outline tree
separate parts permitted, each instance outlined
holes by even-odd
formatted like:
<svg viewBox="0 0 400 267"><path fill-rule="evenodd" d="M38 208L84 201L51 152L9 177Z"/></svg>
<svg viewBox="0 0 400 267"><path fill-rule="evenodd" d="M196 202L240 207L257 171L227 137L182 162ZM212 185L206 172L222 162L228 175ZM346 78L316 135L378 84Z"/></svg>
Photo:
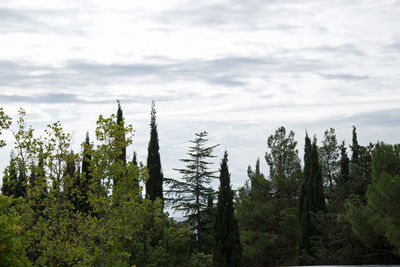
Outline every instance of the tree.
<svg viewBox="0 0 400 267"><path fill-rule="evenodd" d="M150 140L148 146L147 166L149 173L149 177L146 183L146 195L149 199L154 201L158 198L163 201L163 181L164 179L161 164L159 149L160 149L159 144L157 127L156 120L156 113L154 101L153 100L151 111L150 134Z"/></svg>
<svg viewBox="0 0 400 267"><path fill-rule="evenodd" d="M299 186L301 182L301 167L297 149L296 150L297 143L294 139L294 132L290 131L286 137L286 129L282 126L275 131L275 134L268 137L267 144L270 152L266 152L265 157L270 169L270 177L273 193L277 199L278 198L282 197L286 199L291 203L295 203L298 195Z"/></svg>
<svg viewBox="0 0 400 267"><path fill-rule="evenodd" d="M313 217L319 212L326 212L326 207L324 193L323 194L322 176L318 156L318 151L315 137L312 144L308 134L306 134L305 142L304 165L304 181L301 190L299 205L299 224L298 247L298 260L300 265L306 264L312 262L313 252L312 241L312 237L320 235L314 223L315 219Z"/></svg>
<svg viewBox="0 0 400 267"><path fill-rule="evenodd" d="M175 197L168 199L169 205L176 210L184 213L187 219L187 222L195 233L198 252L204 252L204 241L203 237L204 227L207 223L202 220L203 216L202 215L207 208L209 196L213 194L213 190L209 186L213 177L215 179L215 171L211 171L209 168L210 163L208 159L216 157L212 154L213 150L219 145L206 146L208 132L201 132L196 134L195 140L189 141L195 145L189 147L189 159L181 159L181 161L187 164L184 169L173 169L180 172L183 176L183 181L180 181L172 179L165 179L170 188L166 195Z"/></svg>
<svg viewBox="0 0 400 267"><path fill-rule="evenodd" d="M11 152L10 158L10 162L4 173L2 184L2 194L8 196L16 196L16 187L18 179L14 156Z"/></svg>
<svg viewBox="0 0 400 267"><path fill-rule="evenodd" d="M117 119L117 125L119 126L119 130L123 130L124 125L124 121L123 112L119 101L116 102L118 102ZM126 146L122 145L120 149L120 154L118 158L122 163L124 165L126 165ZM125 135L126 134L122 133L117 141L118 142L124 143L125 141Z"/></svg>
<svg viewBox="0 0 400 267"><path fill-rule="evenodd" d="M324 140L322 141L322 145L319 149L319 157L321 164L321 169L324 182L324 185L329 187L330 191L329 194L332 193L333 187L337 177L339 169L338 163L339 155L339 148L337 144L337 140L335 132L335 129L331 128L324 132Z"/></svg>
<svg viewBox="0 0 400 267"><path fill-rule="evenodd" d="M84 213L87 213L92 210L89 201L89 195L90 187L92 183L92 178L91 163L92 159L91 152L92 147L90 143L89 134L88 131L86 135L85 141L82 145L83 149L82 154L82 164L80 177L79 190L79 200L77 209Z"/></svg>
<svg viewBox="0 0 400 267"><path fill-rule="evenodd" d="M398 211L400 208L400 200L399 195L400 185L400 145L389 145L382 143L378 143L375 147L373 152L372 167L372 182L368 187L366 194L366 202L364 202L362 197L356 194L352 195L346 202L346 218L351 224L351 228L355 234L370 250L375 252L375 260L380 263L391 264L398 262L400 258L400 228ZM397 257L392 254L397 254Z"/></svg>
<svg viewBox="0 0 400 267"><path fill-rule="evenodd" d="M218 267L231 266L242 266L242 247L240 241L240 236L233 203L233 192L230 183L230 174L228 168L228 153L225 151L224 157L221 163L219 181L220 179L220 185L218 194L217 211L215 222L215 240L213 252L213 265Z"/></svg>
<svg viewBox="0 0 400 267"><path fill-rule="evenodd" d="M274 134L268 137L266 159L270 169L270 174L267 180L261 172L259 160L257 160L254 172L249 165L248 172L250 184L247 182L245 187L239 190L239 195L238 202L236 206L243 245L243 256L245 266L263 266L292 265L296 263L297 219L297 214L298 188L302 178L302 174L300 161L296 147L297 143L294 139L294 132L291 130L287 136L285 127L281 127L276 130Z"/></svg>

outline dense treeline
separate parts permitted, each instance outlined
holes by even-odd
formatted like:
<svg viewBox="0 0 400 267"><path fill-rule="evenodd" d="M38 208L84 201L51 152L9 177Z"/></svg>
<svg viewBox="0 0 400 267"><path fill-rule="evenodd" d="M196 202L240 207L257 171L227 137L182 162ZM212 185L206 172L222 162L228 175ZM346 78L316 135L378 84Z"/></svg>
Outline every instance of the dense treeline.
<svg viewBox="0 0 400 267"><path fill-rule="evenodd" d="M197 133L189 148L186 159L180 159L186 166L177 170L181 176L176 179L163 177L154 102L151 109L150 134L146 167L137 161L135 151L132 159L127 159L127 151L132 143L133 127L125 122L119 102L117 114L107 117L99 116L93 142L87 134L78 154L72 150L70 134L65 133L59 122L49 125L41 137L37 137L34 131L25 121L25 113L21 108L16 124L0 109L0 134L10 130L15 140L9 163L4 172L0 198L0 266L259 266L333 264L391 264L400 262L400 152L400 146L380 143L363 146L358 143L355 127L349 153L344 142L338 144L334 129L327 130L320 145L306 133L303 166L300 158L293 132L281 127L267 139L266 163L269 167L268 177L261 172L259 159L254 169L249 166L247 183L236 192L231 189L227 152L223 155L219 171L213 170L211 162L216 145L208 145L207 132ZM165 206L185 214L185 220L179 223L168 217ZM219 191L215 191L210 185L212 178L220 181ZM0 140L0 148L6 145L6 141Z"/></svg>

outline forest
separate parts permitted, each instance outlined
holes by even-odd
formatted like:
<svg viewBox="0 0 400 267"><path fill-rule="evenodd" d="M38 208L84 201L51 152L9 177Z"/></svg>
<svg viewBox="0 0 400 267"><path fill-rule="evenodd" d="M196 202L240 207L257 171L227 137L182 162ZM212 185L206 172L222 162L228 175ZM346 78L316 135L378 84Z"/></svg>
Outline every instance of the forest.
<svg viewBox="0 0 400 267"><path fill-rule="evenodd" d="M117 112L109 117L99 115L95 134L88 132L79 152L72 151L72 138L59 121L49 125L40 137L26 120L26 112L20 108L18 118L13 119L0 107L0 146L13 146L9 161L3 174L0 201L0 266L249 266L394 264L400 262L400 144L371 143L365 146L358 143L357 129L353 126L351 142L338 141L334 129L327 129L322 140L305 133L304 159L300 159L294 132L282 126L266 138L265 160L269 168L268 176L260 172L260 160L249 162L247 182L241 187L233 191L230 180L229 157L235 157L226 150L217 171L209 168L218 144L208 144L208 131L196 133L189 145L186 157L181 160L185 167L176 170L179 175L175 178L164 177L160 155L155 106L153 101L150 117L150 136L148 146L147 163L138 162L134 152L132 158L127 159L127 149L131 149L134 129L124 118L119 102ZM178 221L171 217L167 209L178 211L184 214L184 221ZM15 141L11 145L1 138L8 131ZM218 190L211 188L212 179L220 181Z"/></svg>

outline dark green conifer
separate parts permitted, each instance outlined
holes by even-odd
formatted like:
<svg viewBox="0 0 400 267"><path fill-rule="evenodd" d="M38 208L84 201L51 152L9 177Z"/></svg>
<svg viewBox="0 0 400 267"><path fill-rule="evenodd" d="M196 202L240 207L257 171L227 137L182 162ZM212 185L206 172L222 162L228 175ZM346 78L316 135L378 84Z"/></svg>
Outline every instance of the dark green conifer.
<svg viewBox="0 0 400 267"><path fill-rule="evenodd" d="M159 144L157 127L156 120L156 113L154 101L152 103L151 111L150 134L150 140L148 146L147 166L149 173L149 177L146 183L146 195L150 200L154 200L158 198L163 200L163 175L162 171L160 155L159 150L160 149Z"/></svg>
<svg viewBox="0 0 400 267"><path fill-rule="evenodd" d="M134 166L138 166L137 157L137 153L135 152L134 151L133 156L132 162Z"/></svg>
<svg viewBox="0 0 400 267"><path fill-rule="evenodd" d="M359 151L360 147L358 143L357 136L356 128L357 127L353 126L352 137L352 147L351 145L352 153L352 157L351 161L354 163L356 163L358 161L359 157Z"/></svg>
<svg viewBox="0 0 400 267"><path fill-rule="evenodd" d="M2 194L8 196L15 196L16 192L16 187L18 178L17 176L17 172L15 164L16 164L13 153L11 153L9 166L6 168L4 178L3 176L2 186L1 191L2 189Z"/></svg>
<svg viewBox="0 0 400 267"><path fill-rule="evenodd" d="M219 181L220 179L220 184L218 196L217 211L215 222L215 239L213 255L213 266L220 267L242 266L242 249L237 221L235 217L235 212L233 204L233 192L230 183L230 174L228 168L228 153L225 151L224 157L221 163Z"/></svg>
<svg viewBox="0 0 400 267"><path fill-rule="evenodd" d="M79 195L80 195L79 203L77 207L77 209L84 213L88 213L91 209L91 207L89 201L89 197L90 185L92 182L92 172L90 168L91 162L92 161L90 140L89 138L89 134L87 131L85 142L83 143L82 164L81 172L80 177L80 183L79 187L80 191Z"/></svg>
<svg viewBox="0 0 400 267"><path fill-rule="evenodd" d="M117 123L120 127L122 130L124 126L124 121L123 112L121 108L120 102L117 99L118 104L117 117ZM122 162L123 166L127 165L126 164L126 146L124 145L122 145L121 151L118 159ZM122 139L120 140L123 144L125 141L125 132L120 138Z"/></svg>
<svg viewBox="0 0 400 267"><path fill-rule="evenodd" d="M304 165L304 181L301 190L299 202L299 224L298 247L298 263L301 265L312 263L312 245L311 241L312 237L319 234L314 224L313 216L319 212L326 212L326 207L323 189L322 175L318 157L318 151L315 137L312 144L308 134L306 134L305 142Z"/></svg>
<svg viewBox="0 0 400 267"><path fill-rule="evenodd" d="M206 146L208 132L196 133L196 140L189 141L195 145L189 147L189 159L181 159L181 161L187 164L184 169L175 169L183 175L183 181L171 179L166 179L166 183L170 186L166 196L174 196L174 198L167 198L168 202L175 210L183 212L187 218L187 223L195 234L197 249L198 252L207 252L206 236L208 221L204 221L204 214L209 204L210 196L214 194L213 190L209 185L216 172L209 169L209 165L213 164L207 160L214 157L213 150L219 145Z"/></svg>
<svg viewBox="0 0 400 267"><path fill-rule="evenodd" d="M345 145L344 141L343 141L340 147L340 170L336 188L337 188L337 196L340 203L340 208L344 207L343 206L344 201L349 195L348 183L349 179L349 167L350 161L347 154Z"/></svg>

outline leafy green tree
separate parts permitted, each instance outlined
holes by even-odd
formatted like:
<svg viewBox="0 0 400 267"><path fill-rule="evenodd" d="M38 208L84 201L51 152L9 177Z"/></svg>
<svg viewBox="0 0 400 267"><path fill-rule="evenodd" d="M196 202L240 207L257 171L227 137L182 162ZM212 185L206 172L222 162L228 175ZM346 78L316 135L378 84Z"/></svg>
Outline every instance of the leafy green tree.
<svg viewBox="0 0 400 267"><path fill-rule="evenodd" d="M0 195L0 266L32 266L32 264L30 263L26 254L26 249L25 245L23 241L24 237L23 229L20 215L16 207L22 205L22 203L16 201L12 198L4 195Z"/></svg>
<svg viewBox="0 0 400 267"><path fill-rule="evenodd" d="M195 145L189 147L189 159L181 159L181 161L187 164L184 169L175 169L183 175L183 181L171 179L166 179L166 182L169 186L168 196L172 196L168 200L169 204L176 210L184 213L187 219L187 222L195 233L198 252L204 252L204 227L209 223L204 221L203 220L204 216L202 216L208 205L209 196L215 193L209 185L214 177L215 171L211 171L209 168L210 163L208 160L214 157L213 150L219 145L206 146L208 132L196 133L196 139L192 141L189 141Z"/></svg>
<svg viewBox="0 0 400 267"><path fill-rule="evenodd" d="M318 151L315 137L312 144L310 139L306 133L305 142L304 165L304 181L301 190L299 205L299 224L298 247L298 260L300 265L312 263L313 254L312 237L320 235L315 225L315 220L313 217L319 212L326 212L326 208L325 199L323 191L322 179L322 175L318 157Z"/></svg>
<svg viewBox="0 0 400 267"><path fill-rule="evenodd" d="M0 136L2 135L4 130L8 130L10 126L12 123L12 119L6 114L5 113L2 107L0 107ZM6 144L6 142L4 140L0 139L0 148L4 147Z"/></svg>
<svg viewBox="0 0 400 267"><path fill-rule="evenodd" d="M233 192L230 183L230 174L228 168L228 153L225 151L224 157L221 163L219 181L220 179L220 185L218 195L217 210L215 222L215 240L213 252L213 262L214 266L222 267L225 266L242 266L242 249L237 221L235 217L235 211L233 201Z"/></svg>
<svg viewBox="0 0 400 267"><path fill-rule="evenodd" d="M154 101L153 100L151 111L150 134L150 140L148 146L147 166L149 173L149 177L146 183L146 195L149 199L154 201L157 197L158 198L163 201L163 181L164 179L162 171L160 155L159 150L160 149L159 144L157 127L156 120L156 113Z"/></svg>

